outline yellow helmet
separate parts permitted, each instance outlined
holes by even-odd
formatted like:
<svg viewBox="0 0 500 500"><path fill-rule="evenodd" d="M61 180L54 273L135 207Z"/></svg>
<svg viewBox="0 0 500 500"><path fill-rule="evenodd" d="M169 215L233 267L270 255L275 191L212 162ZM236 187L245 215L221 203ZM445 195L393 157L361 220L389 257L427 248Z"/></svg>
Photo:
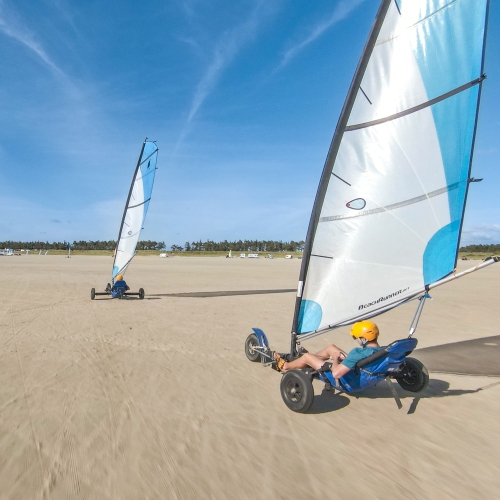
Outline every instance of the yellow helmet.
<svg viewBox="0 0 500 500"><path fill-rule="evenodd" d="M118 281L121 280L123 280L123 276L124 275L118 274L115 279Z"/></svg>
<svg viewBox="0 0 500 500"><path fill-rule="evenodd" d="M365 321L358 322L353 325L351 329L351 336L356 339L363 338L368 341L372 341L377 339L379 334L379 330L376 324L370 321L365 320Z"/></svg>

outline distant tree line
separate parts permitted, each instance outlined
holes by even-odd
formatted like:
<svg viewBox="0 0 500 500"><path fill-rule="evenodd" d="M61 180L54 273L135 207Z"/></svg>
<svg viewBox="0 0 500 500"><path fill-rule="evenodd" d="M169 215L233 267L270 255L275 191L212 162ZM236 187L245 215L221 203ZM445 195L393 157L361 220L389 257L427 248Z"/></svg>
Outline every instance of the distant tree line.
<svg viewBox="0 0 500 500"><path fill-rule="evenodd" d="M193 251L224 251L247 252L271 252L290 251L295 252L302 251L304 246L304 241L297 242L292 240L288 242L268 240L247 240L229 241L225 240L220 242L210 240L203 242L201 240L197 242L186 242L184 246L172 245L171 249L175 252L180 251L190 252Z"/></svg>
<svg viewBox="0 0 500 500"><path fill-rule="evenodd" d="M184 246L176 245L171 246L172 252L211 251L260 252L298 252L303 251L304 241L292 241L287 242L270 240L245 240L217 242L210 240L204 242L200 241L196 242L186 242ZM56 250L65 250L70 244L72 250L104 250L113 251L116 246L116 240L100 241L90 241L56 242L51 243L39 241L24 242L11 240L0 242L0 248ZM500 254L500 244L478 244L461 247L460 252L477 252L495 254ZM165 243L149 240L138 241L137 250L155 250L160 251L166 249Z"/></svg>
<svg viewBox="0 0 500 500"><path fill-rule="evenodd" d="M460 251L465 252L475 253L479 252L483 253L498 254L500 253L500 244L491 244L487 245L479 244L474 245L470 245L466 246L460 248Z"/></svg>
<svg viewBox="0 0 500 500"><path fill-rule="evenodd" d="M30 242L8 241L0 242L0 248L28 249L31 250L35 249L50 250L61 250L68 249L69 244L72 250L103 250L114 251L117 242L113 240L105 241L84 241L82 240L71 243L66 241L49 243L49 242L34 241ZM138 241L137 250L161 250L165 249L165 244L166 243L148 240Z"/></svg>

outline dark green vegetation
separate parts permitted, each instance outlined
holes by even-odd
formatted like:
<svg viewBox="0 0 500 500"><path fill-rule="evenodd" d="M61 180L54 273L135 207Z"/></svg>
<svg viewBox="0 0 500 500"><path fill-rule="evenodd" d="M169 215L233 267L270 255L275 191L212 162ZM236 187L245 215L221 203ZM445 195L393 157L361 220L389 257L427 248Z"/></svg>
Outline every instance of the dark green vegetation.
<svg viewBox="0 0 500 500"><path fill-rule="evenodd" d="M230 250L234 252L266 252L270 253L277 252L302 252L304 245L304 241L297 242L293 241L288 242L268 240L246 240L214 242L210 240L203 242L200 240L199 242L185 243L184 248L173 244L171 249L176 252L180 251L191 252L212 252L223 251L227 252Z"/></svg>
<svg viewBox="0 0 500 500"><path fill-rule="evenodd" d="M304 241L297 242L293 241L288 242L268 240L244 240L215 242L211 240L204 242L200 241L196 242L186 242L184 246L172 245L169 251L177 255L202 256L218 256L227 254L231 249L234 258L240 253L258 253L265 254L270 253L279 256L284 253L291 254L295 257L301 255L304 245ZM108 241L98 241L50 242L33 241L31 242L11 241L0 242L0 248L6 248L51 251L52 254L66 253L70 244L72 253L77 254L107 255L113 253L116 246L116 241L110 240ZM500 254L500 244L483 245L479 244L466 246L460 248L459 258L478 259L483 259L489 256ZM153 255L159 252L166 251L165 243L148 240L138 241L137 250L137 255Z"/></svg>
<svg viewBox="0 0 500 500"><path fill-rule="evenodd" d="M225 240L221 242L216 242L209 240L203 243L201 240L197 242L186 242L184 247L175 244L171 246L171 252L194 252L198 253L203 252L229 252L230 249L234 252L265 252L269 253L278 252L303 252L304 241L297 242L293 241L287 242L278 241L240 240L232 242ZM75 241L72 243L64 241L51 243L38 241L27 242L15 241L8 241L0 242L0 248L6 248L36 250L67 250L70 245L72 251L114 251L116 244L115 240L107 241ZM161 251L166 249L165 243L148 240L138 241L137 251Z"/></svg>
<svg viewBox="0 0 500 500"><path fill-rule="evenodd" d="M477 245L471 245L460 248L459 255L459 259L483 260L491 256L496 255L500 255L500 244L496 244L484 245L479 244Z"/></svg>
<svg viewBox="0 0 500 500"><path fill-rule="evenodd" d="M67 250L70 245L72 251L79 250L87 251L94 250L114 251L117 242L113 240L105 241L81 241L67 242L48 242L34 241L30 242L8 241L0 242L0 248L6 248L36 250ZM138 241L137 250L162 250L166 248L164 242L159 242L148 240Z"/></svg>
<svg viewBox="0 0 500 500"><path fill-rule="evenodd" d="M500 244L495 244L485 245L480 244L476 245L470 245L460 248L460 252L469 253L487 253L491 255L496 255L500 254Z"/></svg>

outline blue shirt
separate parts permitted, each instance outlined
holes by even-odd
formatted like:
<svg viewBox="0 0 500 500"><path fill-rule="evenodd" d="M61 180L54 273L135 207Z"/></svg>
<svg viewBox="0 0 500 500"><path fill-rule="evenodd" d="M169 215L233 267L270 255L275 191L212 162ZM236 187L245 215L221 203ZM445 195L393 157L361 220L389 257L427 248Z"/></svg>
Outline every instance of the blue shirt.
<svg viewBox="0 0 500 500"><path fill-rule="evenodd" d="M345 365L351 370L353 370L357 362L384 348L382 347L359 347L351 350L341 364Z"/></svg>
<svg viewBox="0 0 500 500"><path fill-rule="evenodd" d="M121 289L119 288L127 290L129 288L124 280L119 280L115 282L112 288L112 290Z"/></svg>

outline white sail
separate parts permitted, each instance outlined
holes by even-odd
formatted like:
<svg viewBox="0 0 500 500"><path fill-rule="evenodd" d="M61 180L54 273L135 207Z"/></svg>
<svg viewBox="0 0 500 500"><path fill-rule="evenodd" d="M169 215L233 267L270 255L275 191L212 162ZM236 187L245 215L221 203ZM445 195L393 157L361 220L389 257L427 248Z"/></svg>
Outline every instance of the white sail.
<svg viewBox="0 0 500 500"><path fill-rule="evenodd" d="M143 144L140 156L135 171L125 208L120 228L118 241L116 249L112 272L112 280L119 274L123 275L134 255L147 212L152 192L156 168L158 149L154 142L145 140Z"/></svg>
<svg viewBox="0 0 500 500"><path fill-rule="evenodd" d="M330 148L311 219L301 273L293 329L298 334L324 330L383 312L421 293L429 285L448 275L455 268L468 186L483 69L485 30L489 0L384 0L356 73Z"/></svg>

